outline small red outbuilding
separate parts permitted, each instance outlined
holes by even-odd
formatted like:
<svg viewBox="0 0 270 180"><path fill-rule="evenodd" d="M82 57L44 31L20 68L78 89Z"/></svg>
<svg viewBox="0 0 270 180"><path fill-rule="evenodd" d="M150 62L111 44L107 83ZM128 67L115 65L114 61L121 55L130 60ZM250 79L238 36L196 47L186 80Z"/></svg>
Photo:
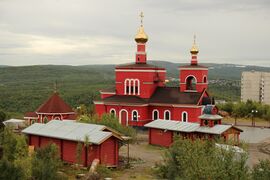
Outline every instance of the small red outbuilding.
<svg viewBox="0 0 270 180"><path fill-rule="evenodd" d="M175 135L180 135L187 138L194 139L198 138L203 139L207 139L222 138L226 141L233 141L231 142L237 145L239 142L239 135L242 130L235 127L231 125L226 125L218 124L211 127L207 126L201 126L200 124L196 123L192 123L184 122L169 120L155 120L145 125L149 130L149 144L162 146L167 147L169 147L173 142L173 141Z"/></svg>
<svg viewBox="0 0 270 180"><path fill-rule="evenodd" d="M78 163L76 156L78 143L84 144L87 136L90 144L88 147L83 145L81 157L81 163L85 166L89 166L94 159L99 159L101 164L113 167L118 165L119 149L119 143L123 139L116 133L111 131L105 126L101 125L80 123L70 121L66 121L52 120L46 124L36 123L30 126L22 131L23 133L28 135L29 140L29 144L36 148L43 147L49 144L49 143L53 143L57 145L59 149L59 153L62 160L71 163Z"/></svg>

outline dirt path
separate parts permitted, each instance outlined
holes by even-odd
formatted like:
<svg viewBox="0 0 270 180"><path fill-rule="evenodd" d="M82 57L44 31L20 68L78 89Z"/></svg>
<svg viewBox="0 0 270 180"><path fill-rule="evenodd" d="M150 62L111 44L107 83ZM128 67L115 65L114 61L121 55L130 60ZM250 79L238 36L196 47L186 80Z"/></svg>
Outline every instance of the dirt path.
<svg viewBox="0 0 270 180"><path fill-rule="evenodd" d="M138 179L142 180L147 179L154 179L154 178L151 173L152 173L151 169L155 164L157 162L161 161L164 149L162 148L149 145L148 144L147 140L148 138L146 133L143 133L138 135L138 140L139 144L136 144L130 145L130 156L132 160L131 161L131 168L122 170L120 173L116 172L116 177L113 179L121 180L134 179ZM120 152L121 156L127 157L127 146L123 146L122 148L121 146ZM134 161L135 158L138 161Z"/></svg>
<svg viewBox="0 0 270 180"><path fill-rule="evenodd" d="M249 145L248 149L249 157L247 162L250 167L251 167L258 163L260 159L270 159L270 138L267 139L261 142L257 143L251 143L247 145Z"/></svg>

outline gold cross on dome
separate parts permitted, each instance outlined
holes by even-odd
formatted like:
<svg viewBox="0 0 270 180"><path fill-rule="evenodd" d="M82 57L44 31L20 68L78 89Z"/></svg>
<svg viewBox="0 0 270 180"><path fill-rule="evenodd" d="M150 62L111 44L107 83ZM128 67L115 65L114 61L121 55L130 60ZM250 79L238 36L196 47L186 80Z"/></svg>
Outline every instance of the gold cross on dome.
<svg viewBox="0 0 270 180"><path fill-rule="evenodd" d="M57 81L55 81L54 86L54 92L57 93Z"/></svg>
<svg viewBox="0 0 270 180"><path fill-rule="evenodd" d="M144 15L142 11L139 16L141 17L141 26L143 26L143 21Z"/></svg>
<svg viewBox="0 0 270 180"><path fill-rule="evenodd" d="M196 44L196 35L194 33L194 44Z"/></svg>

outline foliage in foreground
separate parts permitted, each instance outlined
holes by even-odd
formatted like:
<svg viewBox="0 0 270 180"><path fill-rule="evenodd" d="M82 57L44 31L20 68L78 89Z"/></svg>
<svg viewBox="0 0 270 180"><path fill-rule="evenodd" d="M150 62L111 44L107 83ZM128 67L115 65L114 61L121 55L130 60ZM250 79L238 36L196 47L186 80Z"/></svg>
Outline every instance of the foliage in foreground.
<svg viewBox="0 0 270 180"><path fill-rule="evenodd" d="M270 179L270 160L260 160L259 164L255 165L252 172L252 178L255 180L262 180L266 179L264 180Z"/></svg>
<svg viewBox="0 0 270 180"><path fill-rule="evenodd" d="M35 154L32 160L32 177L35 179L49 180L60 179L60 177L57 173L58 170L61 165L61 161L60 161L58 149L56 145L54 144L49 144L49 145L43 148L38 149Z"/></svg>
<svg viewBox="0 0 270 180"><path fill-rule="evenodd" d="M5 128L0 137L0 145L3 152L2 153L2 158L0 161L0 179L29 179L30 176L31 178L31 162L30 158L28 154L28 148L25 137L23 136L17 135L13 133L10 129L6 128Z"/></svg>
<svg viewBox="0 0 270 180"><path fill-rule="evenodd" d="M246 166L247 154L243 153L241 154L237 154L232 150L217 149L214 142L197 140L193 141L186 139L178 138L174 143L166 152L164 158L164 163L157 165L157 171L158 175L162 178L171 179L248 179L249 176L248 171L248 167Z"/></svg>
<svg viewBox="0 0 270 180"><path fill-rule="evenodd" d="M1 133L0 138L0 146L2 150L2 157L0 161L0 179L20 179L24 180L31 179L59 179L60 177L57 172L61 164L58 155L58 150L55 144L49 145L43 148L38 149L36 153L31 156L28 152L28 147L25 136L14 134L11 129L5 128L3 132Z"/></svg>
<svg viewBox="0 0 270 180"><path fill-rule="evenodd" d="M119 122L119 120L114 116L109 114L105 114L100 118L97 116L91 116L83 115L79 117L79 122L88 123L90 123L104 125L117 131L126 136L130 136L134 141L136 137L136 131L132 127L126 126L122 126Z"/></svg>

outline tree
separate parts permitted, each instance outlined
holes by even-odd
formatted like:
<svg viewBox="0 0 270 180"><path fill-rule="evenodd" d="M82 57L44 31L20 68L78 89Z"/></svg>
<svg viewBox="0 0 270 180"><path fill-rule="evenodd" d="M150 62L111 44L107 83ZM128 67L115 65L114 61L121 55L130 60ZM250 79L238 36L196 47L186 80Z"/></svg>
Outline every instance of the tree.
<svg viewBox="0 0 270 180"><path fill-rule="evenodd" d="M247 179L249 175L248 172L248 168L246 165L247 156L245 153L237 155L233 150L229 150L221 149L216 147L214 142L205 140L204 141L200 140L190 141L192 140L179 138L175 140L173 144L166 152L164 156L164 162L157 165L157 172L160 178L171 179L236 179Z"/></svg>
<svg viewBox="0 0 270 180"><path fill-rule="evenodd" d="M29 157L28 152L28 148L25 137L13 133L9 128L5 128L3 134L2 132L1 141L1 145L3 152L2 158L0 162L0 179L29 179L31 176L31 157Z"/></svg>
<svg viewBox="0 0 270 180"><path fill-rule="evenodd" d="M76 158L77 164L81 164L82 162L82 156L83 146L81 142L78 142L76 148Z"/></svg>
<svg viewBox="0 0 270 180"><path fill-rule="evenodd" d="M6 114L2 111L0 109L0 128L2 132L4 126L3 121L5 121L6 117Z"/></svg>
<svg viewBox="0 0 270 180"><path fill-rule="evenodd" d="M255 165L252 172L252 178L255 180L268 180L270 177L270 160L260 160L259 164Z"/></svg>
<svg viewBox="0 0 270 180"><path fill-rule="evenodd" d="M58 149L56 145L54 144L50 144L46 146L46 147L38 149L34 155L32 162L32 176L34 179L45 180L52 180L59 179L61 178L59 174L57 174L58 170L61 165L61 161L60 161Z"/></svg>

